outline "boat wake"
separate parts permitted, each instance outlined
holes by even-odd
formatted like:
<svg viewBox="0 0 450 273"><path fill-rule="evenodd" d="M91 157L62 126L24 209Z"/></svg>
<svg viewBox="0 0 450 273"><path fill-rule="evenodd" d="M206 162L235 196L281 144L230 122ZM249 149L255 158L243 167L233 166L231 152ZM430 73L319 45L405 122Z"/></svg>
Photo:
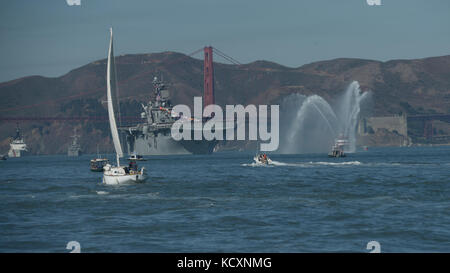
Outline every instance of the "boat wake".
<svg viewBox="0 0 450 273"><path fill-rule="evenodd" d="M250 167L271 167L274 165L270 164L266 164L253 162L254 163L247 163L241 164L241 166Z"/></svg>
<svg viewBox="0 0 450 273"><path fill-rule="evenodd" d="M276 161L272 160L272 165L279 166L288 166L292 164Z"/></svg>
<svg viewBox="0 0 450 273"><path fill-rule="evenodd" d="M271 164L267 164L255 163L255 162L248 164L249 163L243 164L240 165L247 167L267 167L278 166L297 167L302 167L304 168L318 166L356 166L363 165L362 163L358 161L338 162L316 162L294 163L288 163L276 161L272 160Z"/></svg>
<svg viewBox="0 0 450 273"><path fill-rule="evenodd" d="M334 166L357 165L362 165L362 163L358 161L350 161L346 162L309 162L309 164L318 165L325 165Z"/></svg>
<svg viewBox="0 0 450 273"><path fill-rule="evenodd" d="M350 167L354 166L367 167L392 167L396 168L401 167L405 168L406 167L433 166L446 166L450 165L450 163L439 163L417 162L368 162L364 163L359 161L354 161L332 162L322 161L312 162L314 161L306 162L299 162L289 163L277 161L272 160L270 164L263 164L254 162L252 163L241 164L241 166L248 167L290 167L311 168L324 166L337 167Z"/></svg>
<svg viewBox="0 0 450 273"><path fill-rule="evenodd" d="M270 164L265 164L253 162L254 163L245 164L241 164L242 166L251 167L266 167L285 166L302 167L306 167L306 164L296 163L288 163L276 161L272 160Z"/></svg>

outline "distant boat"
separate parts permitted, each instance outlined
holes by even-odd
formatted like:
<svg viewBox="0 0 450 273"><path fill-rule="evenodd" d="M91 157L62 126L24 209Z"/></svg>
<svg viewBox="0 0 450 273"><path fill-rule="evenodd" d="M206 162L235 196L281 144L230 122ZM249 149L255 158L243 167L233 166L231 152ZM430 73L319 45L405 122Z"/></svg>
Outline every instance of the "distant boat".
<svg viewBox="0 0 450 273"><path fill-rule="evenodd" d="M128 159L130 160L139 161L146 161L146 159L141 155L133 154L132 153Z"/></svg>
<svg viewBox="0 0 450 273"><path fill-rule="evenodd" d="M334 145L333 145L331 150L329 154L327 155L330 157L346 157L346 155L344 151L345 148L348 147L349 143L348 139L341 134L335 141Z"/></svg>
<svg viewBox="0 0 450 273"><path fill-rule="evenodd" d="M105 158L103 158L99 155L98 144L97 147L97 157L93 159L91 159L90 164L90 170L96 172L103 172L104 168L109 162L109 160Z"/></svg>
<svg viewBox="0 0 450 273"><path fill-rule="evenodd" d="M25 155L28 151L27 146L24 142L23 138L20 132L20 131L18 124L16 130L16 134L15 136L10 144L10 148L8 152L8 157L12 157L10 158L16 157L20 157Z"/></svg>
<svg viewBox="0 0 450 273"><path fill-rule="evenodd" d="M0 160L6 160L7 158L7 156L5 155L0 155Z"/></svg>
<svg viewBox="0 0 450 273"><path fill-rule="evenodd" d="M112 166L108 164L104 167L103 178L103 183L111 185L124 184L135 182L142 182L146 180L146 174L143 166L139 172L135 161L130 161L130 165L128 167L124 166L120 166L120 158L123 157L123 153L118 133L114 111L112 92L111 88L117 88L114 58L113 47L113 38L112 27L110 30L110 41L107 65L107 99L109 120L111 132L116 154L117 166Z"/></svg>
<svg viewBox="0 0 450 273"><path fill-rule="evenodd" d="M105 158L94 158L96 159L91 159L90 164L90 170L96 172L103 172L104 168L109 162L109 160Z"/></svg>
<svg viewBox="0 0 450 273"><path fill-rule="evenodd" d="M272 160L268 157L267 156L266 154L258 154L260 155L255 155L254 160L257 164L267 165L272 164Z"/></svg>
<svg viewBox="0 0 450 273"><path fill-rule="evenodd" d="M332 149L330 153L327 155L330 157L337 157L335 158L342 157L346 157L346 154L344 152L343 147L335 143L332 147Z"/></svg>
<svg viewBox="0 0 450 273"><path fill-rule="evenodd" d="M76 132L76 127L74 130L74 135L72 136L73 140L71 144L68 149L68 156L75 157L80 156L81 154L81 147L79 143L78 144L78 139L79 137Z"/></svg>

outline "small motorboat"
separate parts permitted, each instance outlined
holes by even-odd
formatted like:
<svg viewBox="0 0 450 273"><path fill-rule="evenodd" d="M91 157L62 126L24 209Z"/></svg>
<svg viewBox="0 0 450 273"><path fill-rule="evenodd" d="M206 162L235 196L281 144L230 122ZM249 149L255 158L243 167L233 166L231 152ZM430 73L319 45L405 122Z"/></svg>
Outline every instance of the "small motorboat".
<svg viewBox="0 0 450 273"><path fill-rule="evenodd" d="M344 152L343 147L337 144L334 144L331 151L328 155L330 157L336 157L336 158L340 157L344 157L346 156Z"/></svg>
<svg viewBox="0 0 450 273"><path fill-rule="evenodd" d="M7 158L7 156L5 155L0 155L0 160L6 160Z"/></svg>
<svg viewBox="0 0 450 273"><path fill-rule="evenodd" d="M143 156L135 154L131 154L129 158L127 159L131 161L131 160L134 161L146 161L146 160Z"/></svg>
<svg viewBox="0 0 450 273"><path fill-rule="evenodd" d="M90 164L90 170L94 172L103 172L104 168L109 162L109 160L105 158L102 158L99 153L99 148L97 144L97 157L93 159L91 159Z"/></svg>
<svg viewBox="0 0 450 273"><path fill-rule="evenodd" d="M109 160L105 158L94 158L96 159L91 159L90 164L90 170L94 172L103 172L104 168L109 162Z"/></svg>
<svg viewBox="0 0 450 273"><path fill-rule="evenodd" d="M265 154L258 154L260 155L255 155L254 159L257 164L261 164L266 165L272 164L272 160Z"/></svg>
<svg viewBox="0 0 450 273"><path fill-rule="evenodd" d="M328 153L328 157L336 157L334 158L342 157L346 157L346 154L344 153L344 149L347 149L349 145L349 142L347 136L346 138L343 134L339 134L341 135L336 139L335 138L335 142L329 154Z"/></svg>

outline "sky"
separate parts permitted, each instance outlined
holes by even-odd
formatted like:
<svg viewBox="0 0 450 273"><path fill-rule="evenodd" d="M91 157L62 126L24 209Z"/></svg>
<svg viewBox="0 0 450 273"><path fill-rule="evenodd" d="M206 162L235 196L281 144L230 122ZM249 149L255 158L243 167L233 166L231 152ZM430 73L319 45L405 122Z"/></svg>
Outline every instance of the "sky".
<svg viewBox="0 0 450 273"><path fill-rule="evenodd" d="M312 62L344 57L370 59L384 61L395 59L411 59L435 56L450 55L450 0L381 0L381 6L371 6L364 0L143 0L0 0L0 82L32 75L55 77L63 75L75 68L106 57L109 39L109 27L114 29L115 55L172 51L188 54L207 45L211 45L242 63L264 60L272 61L290 67L297 67ZM219 57L215 57L215 61L228 63ZM69 5L68 2L78 2L82 5Z"/></svg>

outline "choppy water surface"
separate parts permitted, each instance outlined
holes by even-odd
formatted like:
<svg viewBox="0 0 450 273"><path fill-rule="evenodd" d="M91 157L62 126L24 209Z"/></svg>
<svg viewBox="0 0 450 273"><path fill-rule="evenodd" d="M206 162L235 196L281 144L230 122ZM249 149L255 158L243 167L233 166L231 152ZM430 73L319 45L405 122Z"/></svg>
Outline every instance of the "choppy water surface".
<svg viewBox="0 0 450 273"><path fill-rule="evenodd" d="M123 186L107 186L101 184L101 173L89 172L89 155L76 158L61 156L34 156L0 161L0 252L70 252L66 248L68 241L78 241L83 252L366 252L367 242L374 240L380 243L382 252L450 252L450 147L413 147L409 148L379 148L353 154L341 159L330 159L324 154L302 155L272 155L274 166L258 166L252 163L253 154L235 153L220 153L202 156L171 156L150 158L142 163L149 171L149 179L146 183Z"/></svg>

